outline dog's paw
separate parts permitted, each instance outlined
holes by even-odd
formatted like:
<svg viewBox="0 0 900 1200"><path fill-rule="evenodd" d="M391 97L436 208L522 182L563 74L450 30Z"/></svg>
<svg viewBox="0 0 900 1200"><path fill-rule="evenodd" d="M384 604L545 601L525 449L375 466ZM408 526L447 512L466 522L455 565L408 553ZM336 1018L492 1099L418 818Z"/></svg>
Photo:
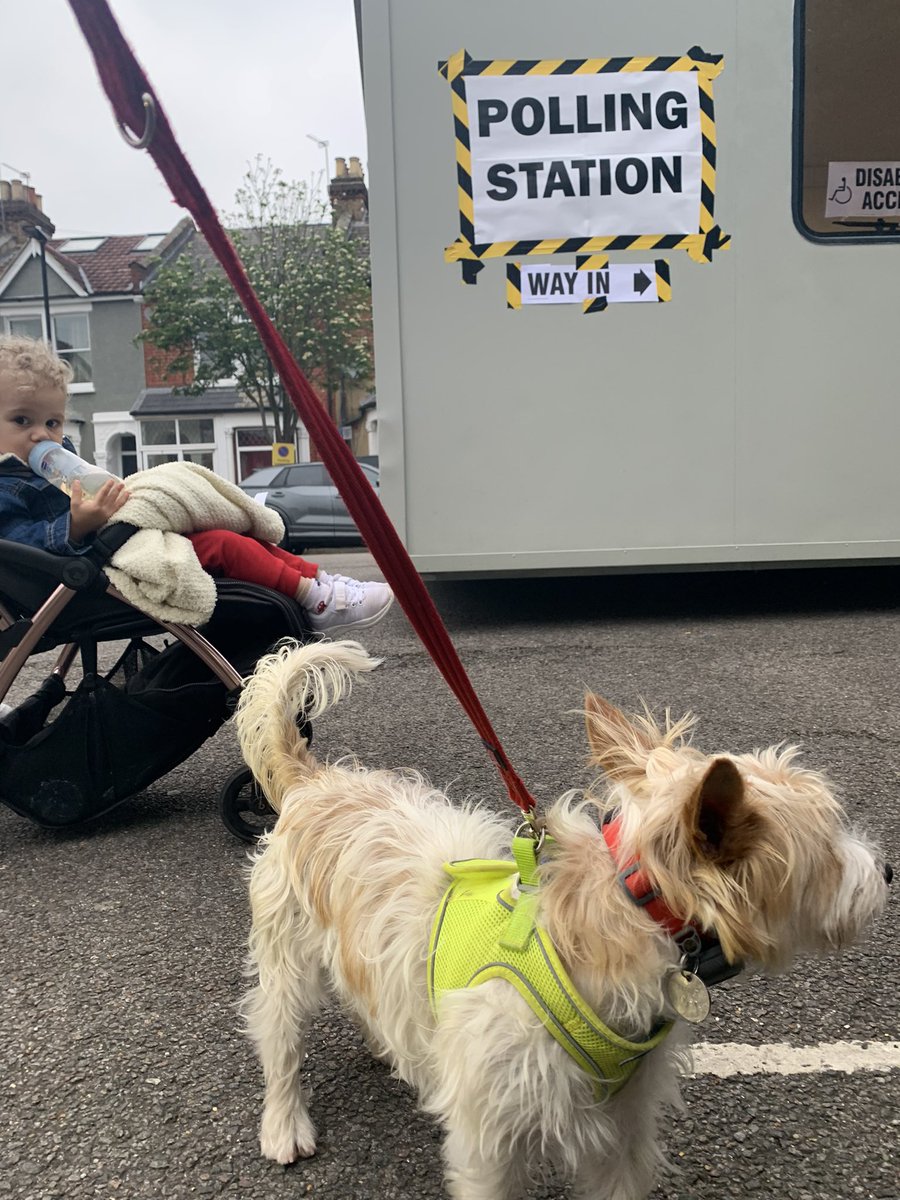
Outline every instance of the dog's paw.
<svg viewBox="0 0 900 1200"><path fill-rule="evenodd" d="M287 1165L303 1158L308 1158L314 1155L316 1150L315 1129L307 1113L288 1114L264 1113L260 1134L260 1146L262 1155L283 1165Z"/></svg>

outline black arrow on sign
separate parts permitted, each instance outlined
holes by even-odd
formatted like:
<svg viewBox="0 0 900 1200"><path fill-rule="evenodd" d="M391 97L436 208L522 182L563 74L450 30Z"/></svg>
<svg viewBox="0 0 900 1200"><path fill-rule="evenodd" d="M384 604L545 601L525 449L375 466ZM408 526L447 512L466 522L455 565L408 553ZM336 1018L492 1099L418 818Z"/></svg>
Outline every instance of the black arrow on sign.
<svg viewBox="0 0 900 1200"><path fill-rule="evenodd" d="M651 285L651 281L642 269L634 275L633 285L634 289L637 293L642 295L647 289Z"/></svg>

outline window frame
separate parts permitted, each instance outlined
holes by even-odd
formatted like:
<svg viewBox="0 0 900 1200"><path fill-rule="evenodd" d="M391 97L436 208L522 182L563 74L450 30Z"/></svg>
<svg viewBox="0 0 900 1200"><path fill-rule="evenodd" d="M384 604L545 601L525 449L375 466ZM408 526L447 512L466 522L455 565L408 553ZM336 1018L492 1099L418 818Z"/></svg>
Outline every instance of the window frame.
<svg viewBox="0 0 900 1200"><path fill-rule="evenodd" d="M30 334L22 335L14 334L11 328L11 322L37 322L41 330L39 337L42 341L45 337L43 330L44 325L43 314L39 312L31 313L8 313L3 315L3 325L4 333L9 336L34 336Z"/></svg>
<svg viewBox="0 0 900 1200"><path fill-rule="evenodd" d="M94 376L93 346L91 330L92 306L60 304L51 300L50 309L50 317L51 325L49 342L54 352L58 354L55 335L54 319L59 316L78 315L86 317L89 343L88 351L91 355L91 380L79 383L71 382L67 389L69 395L92 394L97 391ZM36 320L40 322L42 340L48 341L44 309L40 302L29 302L13 309L4 305L0 315L0 324L5 332L9 332L9 321L20 319Z"/></svg>
<svg viewBox="0 0 900 1200"><path fill-rule="evenodd" d="M161 415L157 417L142 417L138 419L137 449L139 469L147 469L148 457L158 455L175 455L175 461L185 461L185 453L208 453L215 465L217 451L215 421L209 417ZM189 420L210 420L213 425L213 439L209 442L181 442L180 419ZM175 426L175 443L144 443L143 426L156 422L160 423L172 421Z"/></svg>
<svg viewBox="0 0 900 1200"><path fill-rule="evenodd" d="M77 382L73 379L68 386L68 394L82 394L95 392L93 345L91 330L91 320L92 310L88 308L74 308L68 307L55 309L51 306L50 312L51 334L51 344L55 353L64 361L69 362L65 355L70 353L75 354L87 354L90 368L90 379ZM81 317L85 319L87 335L87 347L73 347L69 350L60 351L57 344L56 325L57 318Z"/></svg>
<svg viewBox="0 0 900 1200"><path fill-rule="evenodd" d="M881 232L874 229L870 232L826 232L814 231L806 225L803 215L804 144L806 68L805 41L807 0L794 0L793 48L792 163L791 204L792 216L795 227L805 240L821 245L838 245L887 244L900 242L900 219L896 229L891 232Z"/></svg>
<svg viewBox="0 0 900 1200"><path fill-rule="evenodd" d="M75 236L66 240L58 249L61 254L69 254L92 253L99 249L108 239L108 235L86 236Z"/></svg>
<svg viewBox="0 0 900 1200"><path fill-rule="evenodd" d="M235 478L242 483L255 471L264 468L256 467L244 473L245 456L268 455L267 465L277 466L281 464L271 464L271 449L273 442L273 431L271 427L248 425L239 425L234 428L234 441L233 448L235 463ZM243 434L250 434L257 437L262 436L265 440L243 444L242 439Z"/></svg>
<svg viewBox="0 0 900 1200"><path fill-rule="evenodd" d="M141 469L140 453L137 433L121 433L119 441L119 453L122 476L125 478ZM129 461L133 459L133 470L126 470L126 457ZM130 439L133 444L126 446L126 439Z"/></svg>

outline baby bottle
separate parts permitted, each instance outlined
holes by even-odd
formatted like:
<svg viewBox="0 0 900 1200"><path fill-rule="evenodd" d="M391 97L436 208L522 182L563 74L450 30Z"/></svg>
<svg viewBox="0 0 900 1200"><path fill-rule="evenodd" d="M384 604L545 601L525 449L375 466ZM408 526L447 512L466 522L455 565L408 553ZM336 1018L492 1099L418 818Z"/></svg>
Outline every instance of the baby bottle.
<svg viewBox="0 0 900 1200"><path fill-rule="evenodd" d="M29 454L28 463L32 470L71 496L73 482L78 479L86 497L93 497L107 481L117 479L114 475L93 464L87 462L54 441L46 440L35 445Z"/></svg>

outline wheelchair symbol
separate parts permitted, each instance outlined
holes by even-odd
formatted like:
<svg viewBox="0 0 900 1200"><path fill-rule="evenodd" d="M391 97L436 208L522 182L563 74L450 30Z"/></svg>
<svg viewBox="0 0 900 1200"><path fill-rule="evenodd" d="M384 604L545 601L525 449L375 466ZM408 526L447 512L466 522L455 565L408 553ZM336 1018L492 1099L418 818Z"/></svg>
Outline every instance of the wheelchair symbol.
<svg viewBox="0 0 900 1200"><path fill-rule="evenodd" d="M852 198L852 190L847 184L846 176L843 176L840 184L829 198L829 202L834 202L840 204L848 204Z"/></svg>

